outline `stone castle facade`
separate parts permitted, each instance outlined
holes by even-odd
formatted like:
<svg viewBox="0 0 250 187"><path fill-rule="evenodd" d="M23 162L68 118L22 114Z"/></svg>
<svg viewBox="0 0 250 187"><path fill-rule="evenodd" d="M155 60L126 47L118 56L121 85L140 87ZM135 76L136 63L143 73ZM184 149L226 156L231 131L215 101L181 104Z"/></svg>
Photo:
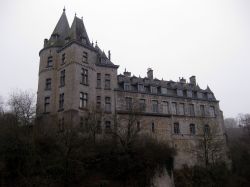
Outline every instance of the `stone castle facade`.
<svg viewBox="0 0 250 187"><path fill-rule="evenodd" d="M216 135L224 139L223 115L220 109L218 101L209 87L202 89L197 85L195 76L190 77L190 81L180 78L178 82L161 80L154 78L152 69L148 68L147 77L142 78L140 77L131 76L131 73L126 71L122 74L118 75L117 70L119 66L111 62L110 51L107 56L96 44L91 43L88 36L82 19L75 17L70 27L64 10L50 38L44 40L44 48L39 52L40 58L39 77L37 97L37 116L41 119L51 120L58 125L59 130L65 128L66 123L80 126L84 125L86 114L90 107L95 107L102 110L104 114L98 128L97 134L105 135L112 129L114 129L114 114L118 116L126 116L133 107L134 102L138 106L140 117L136 123L136 126L140 132L148 134L160 140L168 141L177 151L177 155L175 159L175 167L178 168L184 164L191 165L195 164L197 160L192 150L197 143L199 136L203 131L208 132L211 128L216 127Z"/></svg>

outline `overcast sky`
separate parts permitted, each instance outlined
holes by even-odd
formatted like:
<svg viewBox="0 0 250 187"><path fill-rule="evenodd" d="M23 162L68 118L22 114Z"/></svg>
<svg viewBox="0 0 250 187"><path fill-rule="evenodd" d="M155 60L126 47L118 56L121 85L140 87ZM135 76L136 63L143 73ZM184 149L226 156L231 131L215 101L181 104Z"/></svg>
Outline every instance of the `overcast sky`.
<svg viewBox="0 0 250 187"><path fill-rule="evenodd" d="M194 74L201 88L205 88L208 84L219 101L225 117L234 117L239 113L250 113L250 0L122 0L52 0L0 0L0 42L1 67L0 74L0 95L7 99L9 93L17 88L37 91L39 59L38 52L42 49L44 38L49 38L62 12L64 5L70 26L76 12L78 17L83 17L84 22L90 39L94 41L98 40L98 45L106 52L111 49L112 60L115 64L120 65L119 73L123 72L125 68L137 76L145 76L147 68L151 67L154 71L154 76L160 79L177 81L181 76L187 79Z"/></svg>

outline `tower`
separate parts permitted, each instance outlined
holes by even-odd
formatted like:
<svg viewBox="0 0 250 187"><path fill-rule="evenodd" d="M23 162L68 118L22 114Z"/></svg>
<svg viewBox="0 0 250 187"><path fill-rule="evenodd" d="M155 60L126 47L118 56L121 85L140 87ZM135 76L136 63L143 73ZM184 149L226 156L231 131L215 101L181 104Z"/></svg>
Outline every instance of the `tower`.
<svg viewBox="0 0 250 187"><path fill-rule="evenodd" d="M45 119L51 123L58 124L60 128L64 128L65 125L74 125L79 124L83 120L82 116L86 113L86 109L96 105L97 94L102 107L105 101L110 103L109 113L113 113L114 109L114 92L112 92L116 84L117 70L118 66L114 65L102 50L96 45L91 44L82 19L78 18L76 15L70 28L64 9L62 14L56 26L49 39L45 39L43 48L39 53L40 58L39 75L37 98L37 115L40 120Z"/></svg>

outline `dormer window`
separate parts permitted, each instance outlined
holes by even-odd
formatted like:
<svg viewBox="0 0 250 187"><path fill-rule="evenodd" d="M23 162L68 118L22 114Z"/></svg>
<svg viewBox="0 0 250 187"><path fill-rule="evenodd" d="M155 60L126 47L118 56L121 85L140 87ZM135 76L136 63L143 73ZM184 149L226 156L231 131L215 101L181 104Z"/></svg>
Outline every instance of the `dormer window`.
<svg viewBox="0 0 250 187"><path fill-rule="evenodd" d="M166 95L167 93L167 88L161 87L161 94L162 94Z"/></svg>
<svg viewBox="0 0 250 187"><path fill-rule="evenodd" d="M177 96L178 96L182 97L183 95L183 90L177 89Z"/></svg>
<svg viewBox="0 0 250 187"><path fill-rule="evenodd" d="M124 90L128 91L132 89L131 88L130 83L124 83Z"/></svg>
<svg viewBox="0 0 250 187"><path fill-rule="evenodd" d="M85 37L81 37L81 41L84 45L85 43L86 45L87 41Z"/></svg>
<svg viewBox="0 0 250 187"><path fill-rule="evenodd" d="M59 34L55 33L52 35L52 37L55 41L56 40L59 38Z"/></svg>
<svg viewBox="0 0 250 187"><path fill-rule="evenodd" d="M187 93L187 97L191 98L192 96L192 91L188 90Z"/></svg>
<svg viewBox="0 0 250 187"><path fill-rule="evenodd" d="M142 84L138 84L138 91L140 92L144 92L144 85Z"/></svg>
<svg viewBox="0 0 250 187"><path fill-rule="evenodd" d="M151 93L157 94L157 87L153 86L151 86Z"/></svg>

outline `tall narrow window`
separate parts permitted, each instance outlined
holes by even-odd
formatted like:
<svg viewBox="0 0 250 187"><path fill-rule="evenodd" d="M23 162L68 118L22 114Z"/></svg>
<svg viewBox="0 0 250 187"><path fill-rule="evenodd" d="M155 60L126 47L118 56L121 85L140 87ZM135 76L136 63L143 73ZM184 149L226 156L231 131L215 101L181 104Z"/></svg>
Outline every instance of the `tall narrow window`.
<svg viewBox="0 0 250 187"><path fill-rule="evenodd" d="M167 114L169 113L168 106L168 102L166 101L162 101L162 113Z"/></svg>
<svg viewBox="0 0 250 187"><path fill-rule="evenodd" d="M174 134L180 134L180 130L179 123L174 123Z"/></svg>
<svg viewBox="0 0 250 187"><path fill-rule="evenodd" d="M215 110L214 106L210 106L210 117L215 117L216 115L215 114Z"/></svg>
<svg viewBox="0 0 250 187"><path fill-rule="evenodd" d="M154 122L152 122L151 126L151 130L154 134L155 130L155 126Z"/></svg>
<svg viewBox="0 0 250 187"><path fill-rule="evenodd" d="M83 61L81 62L88 63L88 53L84 51L83 50L82 60Z"/></svg>
<svg viewBox="0 0 250 187"><path fill-rule="evenodd" d="M204 105L200 105L200 110L201 116L205 116L205 106Z"/></svg>
<svg viewBox="0 0 250 187"><path fill-rule="evenodd" d="M184 115L185 113L184 103L180 103L179 106L179 115Z"/></svg>
<svg viewBox="0 0 250 187"><path fill-rule="evenodd" d="M204 127L204 134L205 136L209 136L210 134L210 128L208 124L207 123Z"/></svg>
<svg viewBox="0 0 250 187"><path fill-rule="evenodd" d="M111 122L109 121L105 121L105 133L110 134L112 132L111 129Z"/></svg>
<svg viewBox="0 0 250 187"><path fill-rule="evenodd" d="M62 65L65 64L65 53L63 53L61 59L61 63Z"/></svg>
<svg viewBox="0 0 250 187"><path fill-rule="evenodd" d="M174 102L172 104L172 114L175 115L177 114L177 104L178 103Z"/></svg>
<svg viewBox="0 0 250 187"><path fill-rule="evenodd" d="M145 112L146 108L146 104L145 99L140 99L139 102L139 109L141 112Z"/></svg>
<svg viewBox="0 0 250 187"><path fill-rule="evenodd" d="M158 113L158 101L156 100L152 100L152 112L157 113Z"/></svg>
<svg viewBox="0 0 250 187"><path fill-rule="evenodd" d="M101 96L97 96L96 99L96 107L97 109L101 109Z"/></svg>
<svg viewBox="0 0 250 187"><path fill-rule="evenodd" d="M190 116L194 116L195 115L194 108L194 104L189 104L189 114Z"/></svg>
<svg viewBox="0 0 250 187"><path fill-rule="evenodd" d="M105 74L105 89L110 89L110 74Z"/></svg>
<svg viewBox="0 0 250 187"><path fill-rule="evenodd" d="M81 84L88 85L88 70L83 68L81 70Z"/></svg>
<svg viewBox="0 0 250 187"><path fill-rule="evenodd" d="M128 97L125 98L126 106L126 110L132 110L132 98Z"/></svg>
<svg viewBox="0 0 250 187"><path fill-rule="evenodd" d="M101 88L101 73L97 73L97 88Z"/></svg>
<svg viewBox="0 0 250 187"><path fill-rule="evenodd" d="M49 56L47 60L47 67L52 67L53 65L53 57L51 56Z"/></svg>
<svg viewBox="0 0 250 187"><path fill-rule="evenodd" d="M59 96L59 109L63 109L64 105L64 93L61 93Z"/></svg>
<svg viewBox="0 0 250 187"><path fill-rule="evenodd" d="M60 87L66 86L65 85L65 70L62 70L60 73Z"/></svg>
<svg viewBox="0 0 250 187"><path fill-rule="evenodd" d="M44 102L44 111L45 113L49 112L50 101L50 97L45 97Z"/></svg>
<svg viewBox="0 0 250 187"><path fill-rule="evenodd" d="M86 93L80 92L80 106L78 107L82 108L86 108L87 106L88 98L88 94Z"/></svg>
<svg viewBox="0 0 250 187"><path fill-rule="evenodd" d="M46 81L45 86L45 90L51 90L51 78L47 78Z"/></svg>
<svg viewBox="0 0 250 187"><path fill-rule="evenodd" d="M195 124L190 124L190 133L191 135L195 135L196 131L195 126Z"/></svg>
<svg viewBox="0 0 250 187"><path fill-rule="evenodd" d="M137 131L140 131L141 130L140 121L137 121Z"/></svg>
<svg viewBox="0 0 250 187"><path fill-rule="evenodd" d="M111 112L111 98L109 97L105 97L105 111L107 112Z"/></svg>

